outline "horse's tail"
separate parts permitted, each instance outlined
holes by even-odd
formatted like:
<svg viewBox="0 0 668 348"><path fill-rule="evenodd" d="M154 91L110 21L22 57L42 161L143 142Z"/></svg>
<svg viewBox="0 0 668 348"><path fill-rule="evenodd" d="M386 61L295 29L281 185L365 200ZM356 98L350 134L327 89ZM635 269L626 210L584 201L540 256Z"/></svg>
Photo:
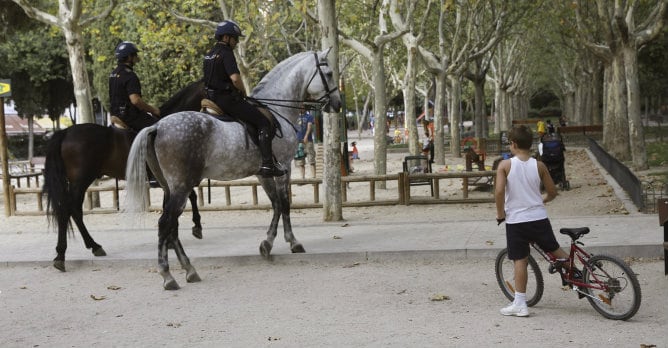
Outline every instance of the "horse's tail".
<svg viewBox="0 0 668 348"><path fill-rule="evenodd" d="M158 126L155 125L142 129L135 138L131 147L128 157L126 171L126 212L147 212L147 201L148 191L146 188L146 182L147 176L146 163L149 140L149 138Z"/></svg>
<svg viewBox="0 0 668 348"><path fill-rule="evenodd" d="M49 224L58 225L58 221L67 217L68 226L70 223L69 219L71 208L71 204L69 194L69 189L64 162L61 153L61 149L63 141L67 135L67 129L55 132L48 143L45 162L43 192L47 198L47 213Z"/></svg>

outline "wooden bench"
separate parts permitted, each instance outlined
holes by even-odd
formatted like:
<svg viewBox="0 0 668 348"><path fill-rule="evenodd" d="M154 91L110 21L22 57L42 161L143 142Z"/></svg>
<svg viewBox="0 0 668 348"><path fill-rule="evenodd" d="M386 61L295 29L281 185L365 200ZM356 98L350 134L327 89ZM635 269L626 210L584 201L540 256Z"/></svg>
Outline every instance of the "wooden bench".
<svg viewBox="0 0 668 348"><path fill-rule="evenodd" d="M39 182L39 178L42 174L42 169L35 169L35 165L32 161L26 160L20 160L16 161L8 161L9 177L10 181L15 178L17 187L21 188L21 179L26 179L27 187L31 187L31 178L34 178L36 188L40 186ZM0 177L2 174L0 171Z"/></svg>
<svg viewBox="0 0 668 348"><path fill-rule="evenodd" d="M433 180L430 178L411 178L411 174L421 174L432 173L432 169L431 162L426 156L405 156L403 163L403 171L408 177L409 186L408 188L410 191L410 186L429 185L431 190L431 196L434 197L434 189Z"/></svg>

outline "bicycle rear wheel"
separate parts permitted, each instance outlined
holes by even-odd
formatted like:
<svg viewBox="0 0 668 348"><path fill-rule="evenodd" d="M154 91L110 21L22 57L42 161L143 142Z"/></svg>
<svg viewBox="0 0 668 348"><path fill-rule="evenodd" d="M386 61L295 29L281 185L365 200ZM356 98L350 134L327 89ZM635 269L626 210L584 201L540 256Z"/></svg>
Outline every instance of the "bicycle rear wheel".
<svg viewBox="0 0 668 348"><path fill-rule="evenodd" d="M640 307L641 301L641 291L639 283L635 274L627 264L618 258L607 255L595 255L588 260L591 270L587 266L583 270L583 276L584 282L596 288L586 288L581 290L588 292L592 297L587 297L590 304L602 315L607 318L617 320L626 320L634 316Z"/></svg>
<svg viewBox="0 0 668 348"><path fill-rule="evenodd" d="M496 257L495 266L495 270L497 281L503 293L509 300L513 301L515 292L514 262L508 258L508 254L507 249L502 249ZM539 302L543 294L544 286L543 277L537 263L533 257L529 254L528 259L528 277L526 293L527 303L528 306L533 306Z"/></svg>

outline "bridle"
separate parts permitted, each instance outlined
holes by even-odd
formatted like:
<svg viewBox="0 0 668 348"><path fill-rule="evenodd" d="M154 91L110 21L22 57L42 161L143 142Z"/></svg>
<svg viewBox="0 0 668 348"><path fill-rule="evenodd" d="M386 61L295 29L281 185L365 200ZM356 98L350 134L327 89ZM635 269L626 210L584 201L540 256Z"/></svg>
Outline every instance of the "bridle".
<svg viewBox="0 0 668 348"><path fill-rule="evenodd" d="M321 67L328 67L328 63L326 61L320 62L317 53L313 51L313 55L315 59L316 69L311 76L306 85L307 89L315 78L317 76L319 76L326 92L322 96L315 100L298 100L276 99L257 98L247 97L247 98L256 102L262 105L268 106L270 105L296 109L300 109L302 104L313 105L319 105L321 109L330 103L331 98L331 94L338 90L338 85L330 89L327 82L327 78Z"/></svg>
<svg viewBox="0 0 668 348"><path fill-rule="evenodd" d="M338 86L334 86L331 90L329 87L326 77L321 68L323 66L329 67L327 61L321 62L319 60L316 52L313 53L316 63L316 69L307 84L307 89L315 77L317 73L320 77L325 90L325 94L316 100L314 101L317 103L322 103L323 107L328 104L331 99L331 94L337 90L338 90ZM327 102L324 102L324 99L327 99Z"/></svg>

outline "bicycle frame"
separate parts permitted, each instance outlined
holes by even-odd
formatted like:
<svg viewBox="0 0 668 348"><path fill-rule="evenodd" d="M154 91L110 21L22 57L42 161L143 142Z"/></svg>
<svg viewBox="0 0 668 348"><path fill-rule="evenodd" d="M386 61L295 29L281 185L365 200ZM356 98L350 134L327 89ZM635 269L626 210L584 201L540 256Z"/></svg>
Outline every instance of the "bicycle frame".
<svg viewBox="0 0 668 348"><path fill-rule="evenodd" d="M598 298L593 296L586 292L581 291L580 288L588 288L598 290L602 290L609 293L609 285L598 278L592 265L587 261L593 256L577 245L585 245L572 239L568 259L558 259L552 253L544 251L534 243L530 243L533 248L561 275L564 285L571 286L573 290L585 296L610 304L610 298L604 297ZM574 278L575 262L576 258L582 266L582 270L587 269L592 278L589 283L584 282L584 279L580 279ZM561 266L568 262L568 267L565 269ZM602 271L607 274L604 270L598 269Z"/></svg>

